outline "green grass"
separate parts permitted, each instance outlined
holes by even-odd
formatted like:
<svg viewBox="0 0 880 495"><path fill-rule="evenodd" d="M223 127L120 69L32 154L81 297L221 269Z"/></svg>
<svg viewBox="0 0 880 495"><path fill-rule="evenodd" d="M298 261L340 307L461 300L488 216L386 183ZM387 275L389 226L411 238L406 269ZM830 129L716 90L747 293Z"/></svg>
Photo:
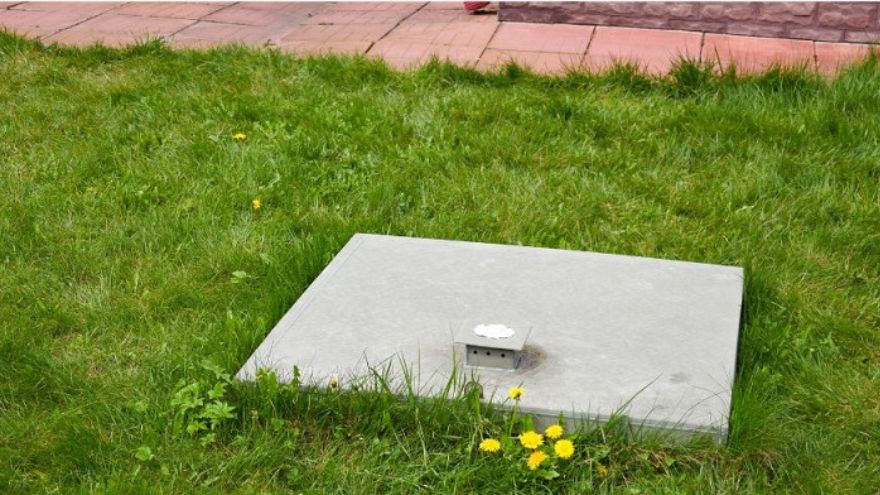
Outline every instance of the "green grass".
<svg viewBox="0 0 880 495"><path fill-rule="evenodd" d="M592 493L875 492L880 482L880 66L871 58L831 82L799 70L776 70L745 78L684 63L665 79L647 78L623 66L598 77L539 78L512 66L489 76L434 63L416 72L397 73L376 62L353 58L296 59L275 53L232 48L208 52L173 52L153 42L126 50L54 48L0 34L0 492L53 493L414 493ZM520 466L474 452L476 440L503 424L497 411L480 409L466 398L447 401L396 400L384 391L349 393L232 385L222 399L235 407L235 418L220 422L213 444L175 427L174 393L192 382L212 387L218 380L205 361L233 373L339 248L355 231L530 245L740 265L747 269L745 310L730 439L726 446L628 441L618 425L582 433L576 457L555 480L531 479ZM230 139L238 130L248 134L243 144ZM258 212L249 207L255 196L264 203ZM607 477L597 475L598 463L610 468Z"/></svg>

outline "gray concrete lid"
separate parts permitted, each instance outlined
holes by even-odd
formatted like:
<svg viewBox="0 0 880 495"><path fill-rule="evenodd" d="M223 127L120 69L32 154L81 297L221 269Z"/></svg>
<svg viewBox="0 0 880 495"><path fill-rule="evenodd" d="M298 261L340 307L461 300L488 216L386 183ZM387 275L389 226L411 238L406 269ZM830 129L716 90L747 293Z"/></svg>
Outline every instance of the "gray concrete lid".
<svg viewBox="0 0 880 495"><path fill-rule="evenodd" d="M355 234L276 326L238 372L239 379L253 379L258 368L271 368L283 379L297 365L306 379L321 384L331 377L365 374L368 368L400 359L415 366L422 394L441 388L457 362L452 351L456 331L467 321L494 321L500 314L511 321L528 321L532 327L525 348L538 356L534 365L512 371L479 368L476 373L487 396L503 397L509 387L524 386L521 409L541 414L602 419L622 408L634 422L651 427L710 432L721 438L727 433L741 312L743 271L737 267L553 249L361 234Z"/></svg>

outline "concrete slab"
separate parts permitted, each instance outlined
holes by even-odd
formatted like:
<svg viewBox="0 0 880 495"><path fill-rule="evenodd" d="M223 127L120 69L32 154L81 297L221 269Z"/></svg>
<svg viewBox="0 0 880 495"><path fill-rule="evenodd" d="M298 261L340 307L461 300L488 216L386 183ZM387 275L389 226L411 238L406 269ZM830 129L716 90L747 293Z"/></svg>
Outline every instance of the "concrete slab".
<svg viewBox="0 0 880 495"><path fill-rule="evenodd" d="M529 321L530 329L524 352L531 356L527 365L513 371L485 368L463 369L480 381L486 398L503 397L509 387L523 385L526 391L520 403L523 410L545 418L555 418L560 412L573 419L603 420L622 409L637 426L688 433L706 432L721 440L727 433L739 330L743 280L742 268L586 252L361 234L355 235L292 307L238 372L238 379L252 380L259 368L271 369L287 380L296 365L307 382L320 384L338 376L343 386L354 377L367 375L369 369L404 362L418 370L414 376L419 394L432 395L464 360L453 351L456 331L468 320L496 323Z"/></svg>

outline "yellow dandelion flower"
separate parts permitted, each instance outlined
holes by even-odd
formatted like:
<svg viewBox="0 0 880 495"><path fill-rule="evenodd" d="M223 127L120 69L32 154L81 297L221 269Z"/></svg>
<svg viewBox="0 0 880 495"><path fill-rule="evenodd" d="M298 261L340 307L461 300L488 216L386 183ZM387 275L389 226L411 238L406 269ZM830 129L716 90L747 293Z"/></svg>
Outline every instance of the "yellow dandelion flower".
<svg viewBox="0 0 880 495"><path fill-rule="evenodd" d="M562 440L558 440L554 445L554 451L559 458L565 459L569 459L573 456L574 452L574 445L570 440L564 439Z"/></svg>
<svg viewBox="0 0 880 495"><path fill-rule="evenodd" d="M252 209L257 210L261 208L262 204L260 199L258 198L254 198L251 203Z"/></svg>
<svg viewBox="0 0 880 495"><path fill-rule="evenodd" d="M335 377L331 377L328 384L331 389L337 389L339 384L338 383L338 379Z"/></svg>
<svg viewBox="0 0 880 495"><path fill-rule="evenodd" d="M488 452L493 453L499 451L501 448L501 443L497 439L491 438L486 438L481 441L479 445L479 449L484 452Z"/></svg>
<svg viewBox="0 0 880 495"><path fill-rule="evenodd" d="M545 435L546 437L554 440L559 438L563 435L564 431L563 427L557 424L549 426L545 429Z"/></svg>
<svg viewBox="0 0 880 495"><path fill-rule="evenodd" d="M508 397L515 400L519 400L522 396L524 393L524 389L521 387L513 387L509 389L508 393Z"/></svg>
<svg viewBox="0 0 880 495"><path fill-rule="evenodd" d="M240 132L233 134L233 139L236 141L240 142L244 141L247 137L245 133L241 132Z"/></svg>
<svg viewBox="0 0 880 495"><path fill-rule="evenodd" d="M543 435L540 434L533 431L529 431L520 435L519 438L520 442L525 448L534 450L543 445Z"/></svg>
<svg viewBox="0 0 880 495"><path fill-rule="evenodd" d="M535 470L548 458L547 454L539 450L540 451L535 451L530 454L527 460L527 465L530 470Z"/></svg>
<svg viewBox="0 0 880 495"><path fill-rule="evenodd" d="M600 476L604 477L608 475L609 471L609 470L605 465L601 464L600 463L597 467L597 471Z"/></svg>

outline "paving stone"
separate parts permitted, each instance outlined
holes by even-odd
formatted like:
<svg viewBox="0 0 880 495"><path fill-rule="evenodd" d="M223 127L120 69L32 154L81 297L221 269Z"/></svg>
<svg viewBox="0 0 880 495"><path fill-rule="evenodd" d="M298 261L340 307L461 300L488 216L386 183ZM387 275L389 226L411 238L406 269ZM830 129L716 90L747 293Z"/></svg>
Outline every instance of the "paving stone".
<svg viewBox="0 0 880 495"><path fill-rule="evenodd" d="M734 62L738 72L748 73L761 71L772 66L794 66L805 64L812 66L814 58L813 42L809 41L711 34L705 34L702 55L702 60L717 63L720 70L724 70Z"/></svg>
<svg viewBox="0 0 880 495"><path fill-rule="evenodd" d="M444 11L442 10L464 11L463 2L440 2L429 2L421 9L422 11L439 10Z"/></svg>
<svg viewBox="0 0 880 495"><path fill-rule="evenodd" d="M394 68L412 68L423 64L435 57L440 60L449 61L462 66L474 66L497 28L497 22L484 22L477 20L482 16L470 16L462 9L454 11L439 10L419 11L392 30L370 49L369 55L383 58Z"/></svg>
<svg viewBox="0 0 880 495"><path fill-rule="evenodd" d="M85 17L89 17L116 8L123 4L119 2L23 2L15 5L9 8L16 10L22 10L42 12L76 12Z"/></svg>
<svg viewBox="0 0 880 495"><path fill-rule="evenodd" d="M380 39L394 27L394 25L370 24L364 25L302 25L294 28L281 37L279 46L282 46L287 43L299 43L302 47L304 43L339 43L362 42L372 43Z"/></svg>
<svg viewBox="0 0 880 495"><path fill-rule="evenodd" d="M12 31L26 36L35 37L45 36L85 20L94 14L90 12L81 12L69 9L61 9L57 11L34 11L26 10L6 9L0 11L0 26Z"/></svg>
<svg viewBox="0 0 880 495"><path fill-rule="evenodd" d="M2 24L2 15L0 15L0 30L19 36L30 39L37 39L46 37L58 31L56 29L34 26L18 26Z"/></svg>
<svg viewBox="0 0 880 495"><path fill-rule="evenodd" d="M479 46L481 50L487 45L496 30L496 26L491 24L451 23L425 23L407 22L390 31L383 41L401 42L405 41L429 44L457 46Z"/></svg>
<svg viewBox="0 0 880 495"><path fill-rule="evenodd" d="M313 13L321 11L325 4L314 2L304 3L240 3L223 9L203 17L202 20L232 24L241 24L255 26L276 27L275 34L279 35L305 22Z"/></svg>
<svg viewBox="0 0 880 495"><path fill-rule="evenodd" d="M470 14L462 9L456 10L425 10L423 9L416 12L406 19L402 24L415 23L468 23L498 25L498 21L496 17L491 15L478 15Z"/></svg>
<svg viewBox="0 0 880 495"><path fill-rule="evenodd" d="M137 43L137 42L155 38L155 36L148 33L133 34L112 33L77 31L61 31L44 38L45 42L81 47L85 47L98 44L109 47L122 47Z"/></svg>
<svg viewBox="0 0 880 495"><path fill-rule="evenodd" d="M461 45L457 46L428 43L397 41L383 39L369 51L370 56L381 57L391 66L397 68L411 68L425 64L435 57L441 61L449 61L457 65L466 67L475 66L484 48L478 45Z"/></svg>
<svg viewBox="0 0 880 495"><path fill-rule="evenodd" d="M509 387L523 385L526 391L519 403L521 410L552 422L562 413L572 422L587 419L602 421L621 408L635 425L690 434L706 433L721 441L726 435L732 397L742 300L743 270L736 267L552 249L356 234L288 311L237 373L238 379L253 380L259 368L270 368L285 381L297 365L305 383L324 386L335 377L343 389L351 387L373 367L390 370L392 382L402 376L401 361L410 367L415 392L428 397L442 389L454 369L481 384L485 398L504 396ZM462 345L455 345L467 323L499 324L516 329L528 328L523 360L515 370L463 366Z"/></svg>
<svg viewBox="0 0 880 495"><path fill-rule="evenodd" d="M483 70L494 70L510 62L514 62L521 66L540 74L557 75L566 73L570 70L580 69L582 56L580 54L568 53L504 50L487 48L478 62L477 68Z"/></svg>
<svg viewBox="0 0 880 495"><path fill-rule="evenodd" d="M370 48L373 42L352 40L353 41L332 41L324 42L302 41L295 41L285 42L279 45L279 49L286 52L304 56L310 55L337 54L346 54L350 55L363 54Z"/></svg>
<svg viewBox="0 0 880 495"><path fill-rule="evenodd" d="M190 48L205 48L222 45L239 43L254 46L265 46L272 43L273 37L277 34L277 30L260 26L254 26L238 24L221 23L206 21L200 21L182 30L171 38L172 45Z"/></svg>
<svg viewBox="0 0 880 495"><path fill-rule="evenodd" d="M334 24L345 25L368 24L391 24L396 25L409 15L407 11L389 10L376 10L374 11L321 11L309 17L304 23L307 24Z"/></svg>
<svg viewBox="0 0 880 495"><path fill-rule="evenodd" d="M315 12L327 8L329 4L325 2L248 2L244 3L239 3L239 6L254 10L259 10L290 13Z"/></svg>
<svg viewBox="0 0 880 495"><path fill-rule="evenodd" d="M627 61L636 63L651 73L658 74L668 73L676 59L681 56L699 61L702 35L698 33L678 31L668 31L632 28L622 28L598 26L584 61L586 67L592 71L600 71L608 68L616 61Z"/></svg>
<svg viewBox="0 0 880 495"><path fill-rule="evenodd" d="M833 75L841 68L858 62L868 55L870 48L866 45L862 45L850 43L831 43L815 42L816 66L817 70L822 73L828 75Z"/></svg>
<svg viewBox="0 0 880 495"><path fill-rule="evenodd" d="M192 20L186 19L144 17L112 13L105 13L69 29L70 30L113 33L118 32L125 34L132 33L154 33L160 35L168 35L178 31L189 25L193 24Z"/></svg>
<svg viewBox="0 0 880 495"><path fill-rule="evenodd" d="M117 46L129 44L151 38L168 36L196 22L188 19L142 17L111 13L106 13L48 37L46 41L82 46L100 43L110 46Z"/></svg>
<svg viewBox="0 0 880 495"><path fill-rule="evenodd" d="M509 23L505 22L500 25L488 47L495 50L526 51L556 53L576 54L581 55L585 52L594 28L590 26L553 24Z"/></svg>
<svg viewBox="0 0 880 495"><path fill-rule="evenodd" d="M285 17L279 11L260 9L252 9L246 4L239 4L227 7L203 17L202 20L225 23L258 26L268 26L285 21Z"/></svg>
<svg viewBox="0 0 880 495"><path fill-rule="evenodd" d="M423 7L426 2L352 2L341 2L329 4L326 10L331 12L348 11L394 11L398 12L411 13Z"/></svg>
<svg viewBox="0 0 880 495"><path fill-rule="evenodd" d="M189 19L198 19L224 8L222 5L216 5L204 3L170 2L155 2L144 3L138 2L124 5L114 10L114 13L133 15L156 17L165 17Z"/></svg>

